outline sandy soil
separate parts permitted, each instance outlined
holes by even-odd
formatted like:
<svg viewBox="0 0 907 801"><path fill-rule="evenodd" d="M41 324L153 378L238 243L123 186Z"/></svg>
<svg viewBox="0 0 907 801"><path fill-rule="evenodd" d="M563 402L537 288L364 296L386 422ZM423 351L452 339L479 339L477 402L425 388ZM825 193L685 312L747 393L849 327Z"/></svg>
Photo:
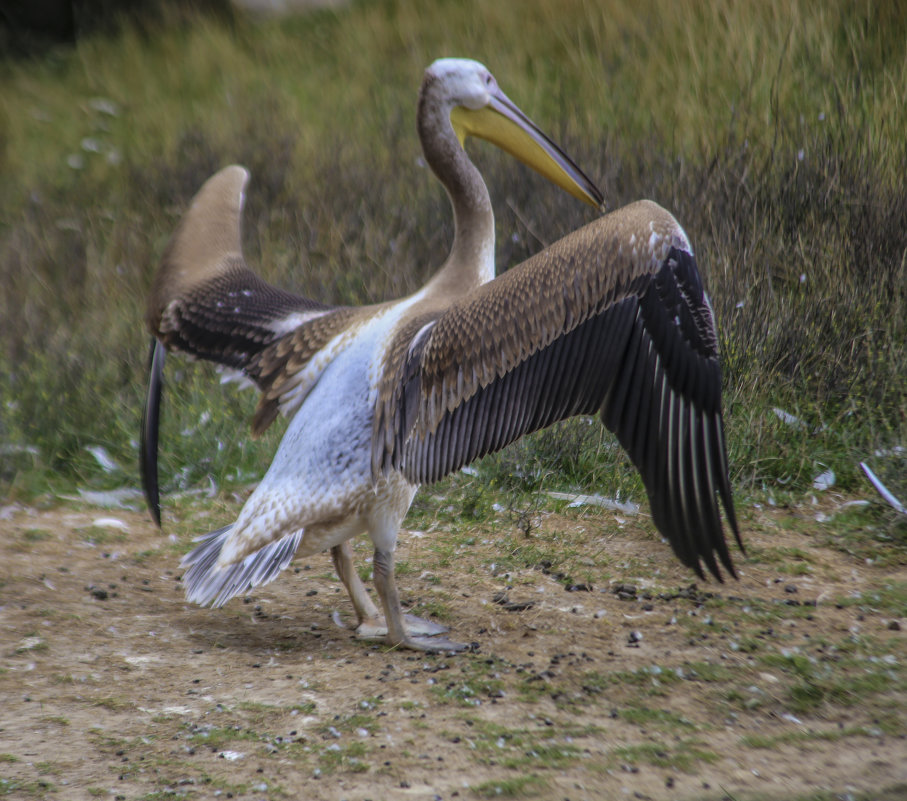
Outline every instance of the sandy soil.
<svg viewBox="0 0 907 801"><path fill-rule="evenodd" d="M782 525L795 511L754 512L744 534L755 557L744 563L740 582L679 593L692 582L641 518L618 529L613 516L546 515L538 534L565 532L591 554L607 553L610 575L627 574L578 591L542 564L501 573L494 561L500 542L482 536L450 561L434 546L451 532L403 532L398 555L408 568L399 579L406 604L448 617L452 639L477 642L477 651L457 656L413 654L355 640L331 618L335 611L348 620L351 610L325 554L295 564L276 582L217 611L185 604L177 564L188 543L159 532L143 514L71 506L43 511L5 507L0 525L0 795L28 798L466 799L509 795L557 799L790 799L826 790L841 797L907 798L907 741L904 737L905 620L883 605L845 603L856 594L907 582L904 565L880 566L828 546L805 526ZM803 684L791 652L829 673L820 702L799 708L792 700ZM834 692L834 681L881 675L861 699ZM784 557L761 561L782 543L807 555L804 572L784 570ZM866 667L853 671L853 659L863 654ZM496 538L523 535L498 528ZM201 533L205 520L189 524Z"/></svg>

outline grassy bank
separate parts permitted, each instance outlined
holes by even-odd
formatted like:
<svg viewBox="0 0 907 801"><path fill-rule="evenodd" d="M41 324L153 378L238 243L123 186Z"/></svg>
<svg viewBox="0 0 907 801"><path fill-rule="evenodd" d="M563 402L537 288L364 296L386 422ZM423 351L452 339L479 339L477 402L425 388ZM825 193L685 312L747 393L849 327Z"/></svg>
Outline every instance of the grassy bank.
<svg viewBox="0 0 907 801"><path fill-rule="evenodd" d="M252 170L245 229L247 256L268 279L328 302L359 303L398 295L419 286L441 261L452 233L446 197L420 161L415 129L415 100L422 69L438 55L466 55L485 61L509 95L601 182L611 208L647 195L672 210L690 234L716 308L724 358L732 471L738 492L804 493L822 470L833 468L840 489L872 495L856 464L868 458L896 492L907 497L905 457L886 453L907 439L907 24L892 3L679 3L651 0L617 6L584 1L355 3L345 9L256 24L240 17L167 16L150 26L130 23L36 59L0 62L0 447L0 494L15 499L89 486L137 485L135 457L147 341L141 322L145 293L165 242L192 194L210 172L238 161ZM217 387L212 370L171 360L162 453L165 488L249 482L266 467L282 428L255 444L243 436L254 397ZM642 494L611 441L581 422L560 427L487 462L483 469L511 491L532 490L543 475L548 485ZM498 220L499 264L509 267L590 218L587 212L502 154L480 144L470 149L489 182ZM122 468L109 473L86 448L102 446ZM777 406L799 420L791 425L772 412Z"/></svg>

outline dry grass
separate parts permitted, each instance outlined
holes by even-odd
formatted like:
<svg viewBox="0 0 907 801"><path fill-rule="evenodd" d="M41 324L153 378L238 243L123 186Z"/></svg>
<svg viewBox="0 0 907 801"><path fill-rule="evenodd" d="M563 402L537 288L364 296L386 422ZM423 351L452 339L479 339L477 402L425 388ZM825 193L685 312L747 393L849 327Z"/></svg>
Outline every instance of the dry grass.
<svg viewBox="0 0 907 801"><path fill-rule="evenodd" d="M182 209L206 176L225 163L240 161L253 171L245 229L249 258L268 279L327 301L358 302L398 295L419 285L440 262L451 235L446 198L420 162L414 122L416 91L422 68L438 55L463 54L485 60L513 98L602 183L611 207L647 195L673 210L692 237L716 307L724 352L732 463L738 489L806 489L823 466L832 466L845 489L864 486L855 464L875 451L907 441L907 200L902 179L907 172L907 28L895 5L814 2L746 4L648 1L604 7L583 0L452 4L399 0L257 24L235 17L161 14L155 23L124 23L117 34L100 33L34 60L0 62L0 320L0 445L19 450L0 459L0 487L9 497L31 496L74 483L135 484L134 456L147 341L141 323L144 297L155 263ZM164 469L169 487L206 481L247 482L267 464L278 433L255 445L238 438L253 399L212 387L212 372L196 368L169 371L172 402L166 407ZM472 148L492 190L499 226L499 264L508 267L588 219L584 210L496 151ZM599 486L603 480L638 491L608 440L567 426L558 434L532 440L520 453L530 474L558 473L573 487ZM124 469L108 476L84 448L105 446ZM782 407L805 421L802 431L780 424L770 408ZM907 492L900 466L878 459L896 490ZM505 473L512 456L490 462L492 473Z"/></svg>

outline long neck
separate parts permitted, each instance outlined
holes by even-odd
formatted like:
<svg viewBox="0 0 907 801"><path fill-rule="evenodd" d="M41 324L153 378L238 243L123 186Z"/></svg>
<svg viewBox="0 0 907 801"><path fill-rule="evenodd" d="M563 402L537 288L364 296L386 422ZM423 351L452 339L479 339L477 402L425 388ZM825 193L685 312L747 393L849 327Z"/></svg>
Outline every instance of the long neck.
<svg viewBox="0 0 907 801"><path fill-rule="evenodd" d="M423 87L419 108L418 122L420 138L427 163L446 189L453 208L455 227L454 239L449 256L440 270L428 284L433 289L461 294L494 278L494 218L488 190L480 174L457 139L449 118L450 108L436 98L428 87Z"/></svg>

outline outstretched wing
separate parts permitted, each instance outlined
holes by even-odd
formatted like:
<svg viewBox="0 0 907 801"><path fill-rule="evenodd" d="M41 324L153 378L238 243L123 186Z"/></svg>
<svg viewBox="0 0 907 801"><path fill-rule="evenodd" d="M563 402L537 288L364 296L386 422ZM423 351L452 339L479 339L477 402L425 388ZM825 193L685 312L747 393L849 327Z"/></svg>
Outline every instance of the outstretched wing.
<svg viewBox="0 0 907 801"><path fill-rule="evenodd" d="M157 464L159 411L162 389L163 349L182 352L241 372L263 392L251 426L255 436L263 432L281 411L291 414L298 408L330 359L330 344L360 311L345 307L331 307L272 286L255 274L245 263L241 243L241 218L248 172L235 164L222 170L209 179L198 192L169 243L153 283L147 307L146 322L153 336L150 376L144 411L141 465L145 495L155 521L160 522ZM327 348L326 359L312 359Z"/></svg>
<svg viewBox="0 0 907 801"><path fill-rule="evenodd" d="M331 307L272 286L255 274L244 261L241 243L241 218L248 172L235 164L222 170L209 179L198 192L167 247L149 295L146 320L150 332L170 350L179 351L241 371L264 390L271 389L287 366L287 354L295 354L294 368L301 370L299 354L304 351L309 357L344 327L351 310ZM280 340L282 347L265 351Z"/></svg>
<svg viewBox="0 0 907 801"><path fill-rule="evenodd" d="M703 576L701 561L720 580L721 574L715 555L733 576L734 572L721 524L719 497L731 527L740 543L728 478L721 406L721 382L713 316L686 235L671 215L655 204L645 200L598 219L474 292L416 331L410 330L392 379L381 390L374 431L373 470L399 469L411 482L432 482L483 455L500 449L519 437L573 415L598 413L619 439L643 477L656 526L667 537L679 559Z"/></svg>

